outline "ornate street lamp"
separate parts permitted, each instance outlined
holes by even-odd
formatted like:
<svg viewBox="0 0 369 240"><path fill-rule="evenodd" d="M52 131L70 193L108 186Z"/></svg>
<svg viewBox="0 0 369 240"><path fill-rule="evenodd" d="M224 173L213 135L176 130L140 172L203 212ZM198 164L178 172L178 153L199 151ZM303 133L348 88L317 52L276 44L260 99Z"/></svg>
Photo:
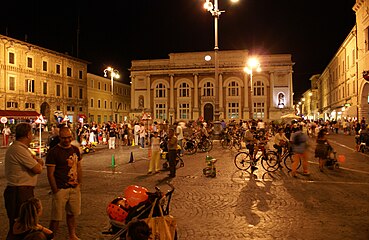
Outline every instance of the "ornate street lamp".
<svg viewBox="0 0 369 240"><path fill-rule="evenodd" d="M109 67L104 70L104 77L108 77L108 73L110 73L111 81L111 99L112 103L111 104L112 118L111 118L113 123L114 119L114 78L117 79L120 77L119 72L119 71L111 67Z"/></svg>
<svg viewBox="0 0 369 240"><path fill-rule="evenodd" d="M215 27L214 35L215 39L214 44L215 42L214 51L214 58L215 78L215 86L214 84L215 92L215 121L218 121L220 113L219 112L219 94L218 90L219 84L219 76L218 72L219 72L218 51L219 50L218 43L218 20L220 16L224 11L219 10L218 4L218 0L213 0L213 2L209 0L206 0L205 5L204 3L204 8L211 13L214 18L214 29ZM240 0L231 0L231 2L237 2Z"/></svg>

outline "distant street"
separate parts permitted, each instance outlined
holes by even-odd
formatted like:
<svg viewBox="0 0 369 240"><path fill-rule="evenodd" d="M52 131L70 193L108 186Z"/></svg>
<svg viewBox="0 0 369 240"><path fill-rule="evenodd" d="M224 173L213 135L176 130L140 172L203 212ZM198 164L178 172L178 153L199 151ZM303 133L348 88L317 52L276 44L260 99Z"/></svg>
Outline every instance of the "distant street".
<svg viewBox="0 0 369 240"><path fill-rule="evenodd" d="M171 213L178 222L179 240L258 239L308 239L321 240L354 239L365 240L369 239L369 156L355 152L354 136L329 134L329 138L338 154L346 157L339 170L326 170L322 174L318 169L318 164L312 153L315 143L311 139L310 176L303 176L299 174L297 179L291 177L285 168L269 175L260 165L256 179L250 177L250 173L240 171L234 166L233 159L236 152L222 149L219 142L214 142L214 149L208 154L218 159L216 179L203 177L202 170L205 166L206 152L184 157L185 166L177 170L177 177L171 180L175 188L171 205ZM152 191L157 184L164 190L169 188L165 183L168 171L153 175L147 175L148 163L148 149L140 149L136 147L119 147L114 150L108 150L106 146L99 146L96 152L85 154L83 159L84 179L82 189L82 214L78 219L77 233L81 239L109 239L109 236L101 234L109 228L109 221L106 211L107 204L116 197L121 195L128 185L141 185ZM44 214L41 218L41 223L47 226L50 212L49 186L47 181L46 168L39 178L36 194L43 202ZM2 196L0 202L0 236L4 239L8 225ZM0 188L1 196L5 187L4 170L4 160L5 148L0 148ZM67 231L65 221L63 221L57 239L67 239ZM116 168L111 167L113 154ZM128 163L132 154L135 163Z"/></svg>

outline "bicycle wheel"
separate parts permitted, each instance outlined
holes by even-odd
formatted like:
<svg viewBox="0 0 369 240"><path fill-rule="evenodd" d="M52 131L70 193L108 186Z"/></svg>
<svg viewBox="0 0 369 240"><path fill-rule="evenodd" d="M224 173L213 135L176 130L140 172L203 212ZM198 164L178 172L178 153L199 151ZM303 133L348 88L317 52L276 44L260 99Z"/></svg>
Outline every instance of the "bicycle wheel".
<svg viewBox="0 0 369 240"><path fill-rule="evenodd" d="M204 152L208 152L212 150L213 146L213 144L211 140L206 140L203 144L203 146Z"/></svg>
<svg viewBox="0 0 369 240"><path fill-rule="evenodd" d="M236 154L234 159L234 163L237 168L241 170L247 170L251 165L251 158L249 154L245 152L241 152L237 154Z"/></svg>
<svg viewBox="0 0 369 240"><path fill-rule="evenodd" d="M185 146L184 147L184 153L187 155L192 155L196 153L197 151L197 147L196 143L191 141L192 142L186 142Z"/></svg>
<svg viewBox="0 0 369 240"><path fill-rule="evenodd" d="M265 170L269 172L273 172L277 170L278 169L280 164L279 165L280 159L279 161L278 155L277 153L273 151L270 151L265 154L267 155L263 157L261 162L262 166Z"/></svg>
<svg viewBox="0 0 369 240"><path fill-rule="evenodd" d="M289 171L293 170L292 169L293 158L293 154L291 153L287 155L284 159L284 164ZM298 169L299 169L301 165L301 161L299 161L297 168Z"/></svg>
<svg viewBox="0 0 369 240"><path fill-rule="evenodd" d="M229 144L230 146L231 140L229 139L225 139L223 140L222 140L221 144L224 149L229 149Z"/></svg>
<svg viewBox="0 0 369 240"><path fill-rule="evenodd" d="M240 151L242 147L241 142L237 141L234 141L233 143L233 147L238 151Z"/></svg>

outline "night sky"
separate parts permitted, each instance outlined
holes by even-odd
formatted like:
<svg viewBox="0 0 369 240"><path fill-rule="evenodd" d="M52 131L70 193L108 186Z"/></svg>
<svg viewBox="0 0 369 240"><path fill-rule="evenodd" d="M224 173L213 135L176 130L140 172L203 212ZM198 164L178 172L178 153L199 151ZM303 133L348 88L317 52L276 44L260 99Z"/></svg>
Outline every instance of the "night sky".
<svg viewBox="0 0 369 240"><path fill-rule="evenodd" d="M103 76L103 70L109 65L119 70L125 83L129 83L129 70L131 60L168 58L168 53L214 50L214 19L203 7L204 0L139 0L101 1L95 2L84 0L47 1L41 0L30 0L26 1L15 0L1 2L0 27L0 34L5 35L46 48L81 58L90 62L88 72ZM220 10L226 10L219 18L219 50L240 50L247 49L253 54L291 54L294 64L294 90L296 99L300 98L302 93L310 88L310 77L323 71L355 24L355 13L352 9L356 0L240 0L235 4L231 4L230 0L218 0Z"/></svg>

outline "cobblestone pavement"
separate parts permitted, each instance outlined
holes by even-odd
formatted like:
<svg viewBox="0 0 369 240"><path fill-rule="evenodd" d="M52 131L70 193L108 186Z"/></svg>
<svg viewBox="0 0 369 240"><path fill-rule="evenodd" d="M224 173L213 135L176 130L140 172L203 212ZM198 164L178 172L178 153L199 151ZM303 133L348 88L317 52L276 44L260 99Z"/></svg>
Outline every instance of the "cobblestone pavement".
<svg viewBox="0 0 369 240"><path fill-rule="evenodd" d="M274 173L266 173L260 165L254 178L249 172L238 171L233 162L235 152L222 149L218 142L214 142L214 148L209 154L217 159L217 178L205 178L202 173L206 152L184 157L185 166L177 170L177 177L171 180L175 188L171 205L171 214L177 219L179 240L248 239L311 239L315 240L357 239L369 239L369 160L368 156L354 151L353 136L331 135L329 137L338 153L346 156L346 161L336 170L326 170L322 174L318 169L317 160L311 155L309 164L310 176L298 175L297 179L291 177L285 168ZM112 237L101 233L109 228L109 222L106 213L106 205L117 196L121 195L128 185L141 185L152 191L157 184L165 191L168 187L165 183L167 172L151 175L146 174L148 165L147 150L136 147L120 147L114 150L99 149L94 153L86 154L83 161L84 179L82 190L82 214L78 219L78 234L81 239L108 239ZM43 202L44 214L41 219L42 224L48 225L50 206L49 188L45 170L39 178L36 194ZM2 197L0 203L0 234L3 240L7 227L7 221ZM5 182L3 170L4 150L0 150L0 192L3 193ZM63 221L57 239L67 239L67 228ZM114 169L110 166L113 153L117 165ZM131 153L135 159L134 163L128 164ZM311 140L311 151L315 143Z"/></svg>

